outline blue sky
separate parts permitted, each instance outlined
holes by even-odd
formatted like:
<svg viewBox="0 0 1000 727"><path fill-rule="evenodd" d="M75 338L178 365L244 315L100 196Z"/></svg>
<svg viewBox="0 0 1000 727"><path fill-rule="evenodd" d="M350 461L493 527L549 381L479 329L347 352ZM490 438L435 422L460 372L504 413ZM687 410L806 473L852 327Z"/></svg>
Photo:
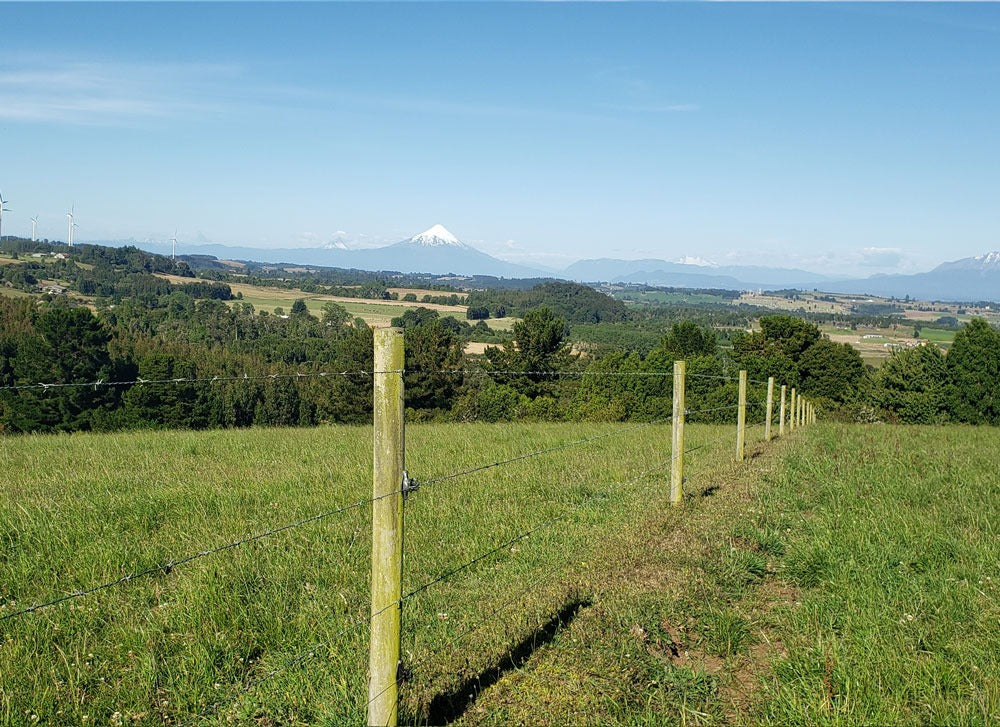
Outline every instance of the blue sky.
<svg viewBox="0 0 1000 727"><path fill-rule="evenodd" d="M3 216L3 233L30 235L30 217L39 215L39 237L66 239L66 211L75 204L79 240L130 238L168 240L176 228L181 246L201 240L262 247L315 246L339 237L366 245L399 241L439 222L468 243L507 259L558 266L582 257L698 257L720 263L797 265L823 272L860 274L927 269L940 262L1000 248L1000 4L553 4L406 3L350 4L0 3L0 187L12 210Z"/></svg>

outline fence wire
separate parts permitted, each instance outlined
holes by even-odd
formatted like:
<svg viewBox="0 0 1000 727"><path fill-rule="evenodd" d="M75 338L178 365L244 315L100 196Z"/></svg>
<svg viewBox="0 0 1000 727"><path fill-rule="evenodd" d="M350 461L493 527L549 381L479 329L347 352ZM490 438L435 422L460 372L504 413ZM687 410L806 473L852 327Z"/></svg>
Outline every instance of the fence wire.
<svg viewBox="0 0 1000 727"><path fill-rule="evenodd" d="M310 379L334 377L371 377L380 374L565 377L632 377L661 378L672 377L673 372L633 371L537 371L465 369L421 370L400 370L380 371L353 370L158 379L137 378L129 381L96 381L69 383L40 383L0 386L0 391L13 391L159 385L206 384L292 379ZM297 668L351 630L370 624L373 619L391 609L398 608L425 591L498 554L565 519L588 503L589 499L557 515L436 576L403 595L399 599L344 626L332 638L304 649L223 700L217 701L200 717L207 718L281 673ZM210 549L204 550L97 585L76 591L0 616L0 621L5 621L157 574L168 575L176 568L208 556L229 550L400 494L405 494L402 488L377 497L367 498ZM671 416L659 420L628 426L612 432L572 441L432 478L420 483L422 488L524 460L628 433L646 427L673 421ZM424 664L432 657L496 620L496 614L521 600L563 567L562 563L548 569L509 599L493 607L491 616L477 621L415 664ZM740 408L738 404L685 411L688 416ZM687 373L688 378L737 382L736 377ZM728 432L708 442L683 450L688 453L713 446L732 435ZM666 466L668 461L647 470L622 485L631 484ZM765 408L766 401L747 401L747 408ZM766 385L767 381L747 380L755 384ZM678 454L671 452L671 460Z"/></svg>
<svg viewBox="0 0 1000 727"><path fill-rule="evenodd" d="M577 440L527 453L491 463L435 477L420 483L421 487L429 486L479 472L553 452L567 449L615 436L619 436L624 433L651 426L664 423L672 420L672 416L659 420L631 425L625 429Z"/></svg>
<svg viewBox="0 0 1000 727"><path fill-rule="evenodd" d="M147 379L139 377L130 380L110 381L100 380L83 382L59 382L20 384L0 386L0 391L43 390L73 388L86 388L140 386L145 385L214 384L273 380L339 377L370 377L376 374L404 373L403 370L371 371L358 370L303 372L261 374L249 374L205 377L181 377L162 379Z"/></svg>
<svg viewBox="0 0 1000 727"><path fill-rule="evenodd" d="M69 601L83 597L146 577L161 573L167 576L176 568L202 558L239 547L243 545L261 540L271 536L343 513L400 493L401 489L378 496L357 501L336 509L321 513L226 544L205 550L118 578L114 580L74 592L0 616L0 622L31 613Z"/></svg>
<svg viewBox="0 0 1000 727"><path fill-rule="evenodd" d="M42 382L2 385L0 391L51 390L75 388L125 387L147 385L215 384L273 380L345 377L370 377L381 374L424 375L447 375L477 377L517 377L586 378L590 377L607 378L673 378L673 371L600 371L578 370L448 369L404 369L376 371L348 370L259 374L220 375L197 377L178 377L159 379L146 379L141 377L125 380L99 380L76 382ZM736 376L701 374L687 372L686 378L712 379L728 382L738 382ZM767 385L767 381L748 379L749 383Z"/></svg>

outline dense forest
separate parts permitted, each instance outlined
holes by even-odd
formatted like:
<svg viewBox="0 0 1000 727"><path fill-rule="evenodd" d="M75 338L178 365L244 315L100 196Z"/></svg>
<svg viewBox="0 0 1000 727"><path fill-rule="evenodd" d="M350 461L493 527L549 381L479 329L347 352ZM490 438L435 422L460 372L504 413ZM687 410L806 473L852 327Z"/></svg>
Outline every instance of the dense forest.
<svg viewBox="0 0 1000 727"><path fill-rule="evenodd" d="M738 306L634 309L586 286L549 281L524 289L468 291L468 305L518 317L509 335L475 358L462 353L470 336L493 336L483 321L460 321L414 306L392 323L406 328L406 402L410 418L452 420L574 419L655 421L670 416L673 360L688 361L688 407L693 421L728 421L736 395L735 372L746 368L752 381L750 421L762 420L763 382L770 376L810 397L824 415L866 421L1000 423L1000 332L979 318L960 329L947 355L931 344L897 352L879 370L866 367L852 346L830 342L814 322L798 315L753 315ZM370 421L372 352L371 330L336 303L327 303L318 317L297 300L287 316L270 315L234 298L227 282L197 279L189 266L130 248L77 247L70 258L1 266L7 288L31 285L36 292L43 275L92 292L93 306L83 306L64 295L0 297L0 424L5 432L45 432L160 427L208 428ZM164 271L192 280L178 286L154 274ZM14 249L22 258L32 251Z"/></svg>

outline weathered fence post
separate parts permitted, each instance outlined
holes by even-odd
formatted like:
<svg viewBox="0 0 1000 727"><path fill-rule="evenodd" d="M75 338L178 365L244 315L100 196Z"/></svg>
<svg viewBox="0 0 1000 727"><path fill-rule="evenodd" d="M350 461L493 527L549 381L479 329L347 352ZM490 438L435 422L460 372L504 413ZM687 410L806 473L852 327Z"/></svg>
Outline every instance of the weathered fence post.
<svg viewBox="0 0 1000 727"><path fill-rule="evenodd" d="M746 411L747 377L747 370L740 370L739 375L739 391L738 408L736 457L738 461L743 461L745 456L745 433Z"/></svg>
<svg viewBox="0 0 1000 727"><path fill-rule="evenodd" d="M685 401L685 360L674 361L673 380L672 444L671 457L671 476L670 499L672 505L680 505L683 497L684 447Z"/></svg>
<svg viewBox="0 0 1000 727"><path fill-rule="evenodd" d="M779 413L779 437L784 436L785 432L786 406L786 394L787 386L782 384L781 389L781 393Z"/></svg>
<svg viewBox="0 0 1000 727"><path fill-rule="evenodd" d="M768 378L768 383L766 405L765 431L764 435L765 441L771 441L771 424L774 400L774 377L772 376Z"/></svg>
<svg viewBox="0 0 1000 727"><path fill-rule="evenodd" d="M797 392L794 386L791 391L791 395L790 399L791 403L789 421L789 430L794 432L796 421L795 423L796 416L797 396Z"/></svg>
<svg viewBox="0 0 1000 727"><path fill-rule="evenodd" d="M373 483L372 532L371 629L368 704L369 725L394 727L397 723L397 677L400 649L403 524L404 430L404 392L403 387L404 345L403 330L399 328L375 328L374 333Z"/></svg>

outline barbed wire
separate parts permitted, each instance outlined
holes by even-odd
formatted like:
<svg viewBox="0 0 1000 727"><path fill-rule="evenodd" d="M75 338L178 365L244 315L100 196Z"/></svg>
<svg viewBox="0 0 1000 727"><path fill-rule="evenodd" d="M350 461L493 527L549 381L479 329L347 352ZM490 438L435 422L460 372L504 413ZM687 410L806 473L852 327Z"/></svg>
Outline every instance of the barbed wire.
<svg viewBox="0 0 1000 727"><path fill-rule="evenodd" d="M360 500L330 511L324 512L223 545L197 552L179 559L172 559L166 563L127 575L105 583L77 591L0 616L0 622L31 613L68 601L80 598L145 577L161 573L168 576L175 568L205 557L236 548L249 543L258 541L271 536L352 510L388 497L401 493L402 489L385 493L379 496Z"/></svg>
<svg viewBox="0 0 1000 727"><path fill-rule="evenodd" d="M407 601L439 583L504 550L509 549L516 544L568 517L574 512L582 508L585 503L581 503L555 516L475 557L441 574L404 594L399 599L388 604L367 616L356 620L339 631L329 640L312 646L300 652L282 665L273 669L259 679L243 688L240 693L223 702L219 702L211 708L214 713L243 694L247 694L264 682L282 672L292 668L314 656L317 651L330 645L335 640L353 628L369 623L376 617L397 606L402 607ZM651 468L623 484L633 483L646 476L656 468ZM381 696L391 685L373 698Z"/></svg>
<svg viewBox="0 0 1000 727"><path fill-rule="evenodd" d="M627 372L513 371L475 372L456 370L438 371L400 370L381 371L334 371L257 375L199 377L150 380L139 378L133 381L108 381L0 386L0 390L20 390L57 388L198 383L216 383L343 376L372 376L378 374L434 373L477 373L506 375L589 376L637 376L660 377L672 376L671 372ZM169 575L173 569L204 557L232 549L402 493L401 488L377 497L364 499L229 543L202 551L95 586L81 590L1 616L0 621L4 621L159 573ZM564 519L582 507L582 503L568 511L549 519L460 565L448 570L404 595L399 600L345 626L330 639L300 652L287 661L241 689L240 693L212 707L213 712L282 672L296 667L352 629L371 622L374 618L390 609L403 604L429 588L522 541ZM433 478L421 483L423 487L530 458L616 436L642 428L671 421L672 416L658 420L636 424L614 431L545 448L491 463ZM498 607L503 610L522 598L558 568L554 567L532 582L514 598ZM737 404L685 412L688 416L739 408ZM449 642L454 643L488 623L488 619ZM732 377L687 374L693 378L711 378L735 381ZM724 437L684 451L689 452L707 447ZM747 406L764 407L766 402L749 400ZM657 468L652 468L628 482L634 482Z"/></svg>
<svg viewBox="0 0 1000 727"><path fill-rule="evenodd" d="M557 522L565 519L581 506L577 506L545 521L538 525L485 552L462 564L445 572L402 596L400 600L401 605L413 597L433 586L463 571L489 557L522 541Z"/></svg>
<svg viewBox="0 0 1000 727"><path fill-rule="evenodd" d="M396 607L402 607L405 602L422 592L503 550L507 549L570 515L572 511L567 511L542 523L479 555L468 561L437 576L366 616L355 620L339 631L329 640L312 646L298 653L282 665L273 669L257 680L244 687L237 693L225 700L215 703L203 717L207 718L225 706L255 689L266 681L283 672L293 668L313 657L316 652L330 645L338 638L352 629L369 623L378 616Z"/></svg>
<svg viewBox="0 0 1000 727"><path fill-rule="evenodd" d="M407 369L405 374L446 375L491 376L578 377L638 377L671 378L675 375L672 371L603 371L581 370L547 370L483 369ZM686 372L684 377L689 378L714 379L729 382L738 382L738 377L723 375L702 374ZM748 383L766 386L768 381L747 378Z"/></svg>
<svg viewBox="0 0 1000 727"><path fill-rule="evenodd" d="M639 371L600 371L578 370L546 370L484 369L407 369L406 374L489 376L516 376L559 377L563 376L572 377L584 377L589 376L602 377L623 377L627 376L642 377L673 377L673 372Z"/></svg>
<svg viewBox="0 0 1000 727"><path fill-rule="evenodd" d="M511 370L461 369L399 369L382 371L352 370L258 374L224 375L146 379L141 377L125 380L99 380L80 382L43 382L2 385L0 391L15 391L77 388L124 387L148 385L213 384L274 380L303 379L337 377L371 377L378 374L425 375L448 375L512 377L522 376L537 377L606 377L671 378L674 372L633 371ZM687 373L686 378L714 379L729 382L737 381L735 377L718 375ZM747 379L751 384L767 385L766 381Z"/></svg>
<svg viewBox="0 0 1000 727"><path fill-rule="evenodd" d="M440 476L419 483L421 487L425 487L515 462L524 460L545 454L566 449L615 436L619 436L624 432L621 430L598 435L530 452L506 459ZM672 420L672 416L656 421L630 425L624 431L632 431Z"/></svg>
<svg viewBox="0 0 1000 727"><path fill-rule="evenodd" d="M395 370L377 371L355 370L258 374L249 374L205 377L180 377L161 379L146 379L139 377L133 380L104 381L103 379L85 382L62 382L19 384L0 386L0 391L41 390L70 388L105 387L117 387L151 385L184 384L208 384L276 380L336 377L355 377L359 376L370 377L377 374L403 374L404 370Z"/></svg>
<svg viewBox="0 0 1000 727"><path fill-rule="evenodd" d="M247 685L224 702L216 702L208 714L212 713L241 696L247 694L280 673L297 667L352 629L370 623L376 617L397 606L402 608L410 599L482 561L505 550L562 520L579 510L593 498L586 498L583 502L519 534L459 565L444 572L406 593L397 600L366 616L355 620L341 629L330 639L301 651L281 665L272 669L259 679ZM498 605L494 605L491 617L481 619L416 663L426 663L430 658L449 646L467 637L495 619L495 614L508 608L548 579L565 565L561 562L548 569L509 599ZM635 483L666 466L670 460L665 460L621 484L625 486ZM590 438L531 453L509 460L513 461L596 439ZM685 453L708 447L730 437L731 433L727 432L703 444L686 449ZM480 468L429 480L426 484L442 481L480 470ZM400 680L396 679L367 702L367 706L394 686L399 686ZM393 713L399 705L392 705ZM499 466L495 463L484 467Z"/></svg>

